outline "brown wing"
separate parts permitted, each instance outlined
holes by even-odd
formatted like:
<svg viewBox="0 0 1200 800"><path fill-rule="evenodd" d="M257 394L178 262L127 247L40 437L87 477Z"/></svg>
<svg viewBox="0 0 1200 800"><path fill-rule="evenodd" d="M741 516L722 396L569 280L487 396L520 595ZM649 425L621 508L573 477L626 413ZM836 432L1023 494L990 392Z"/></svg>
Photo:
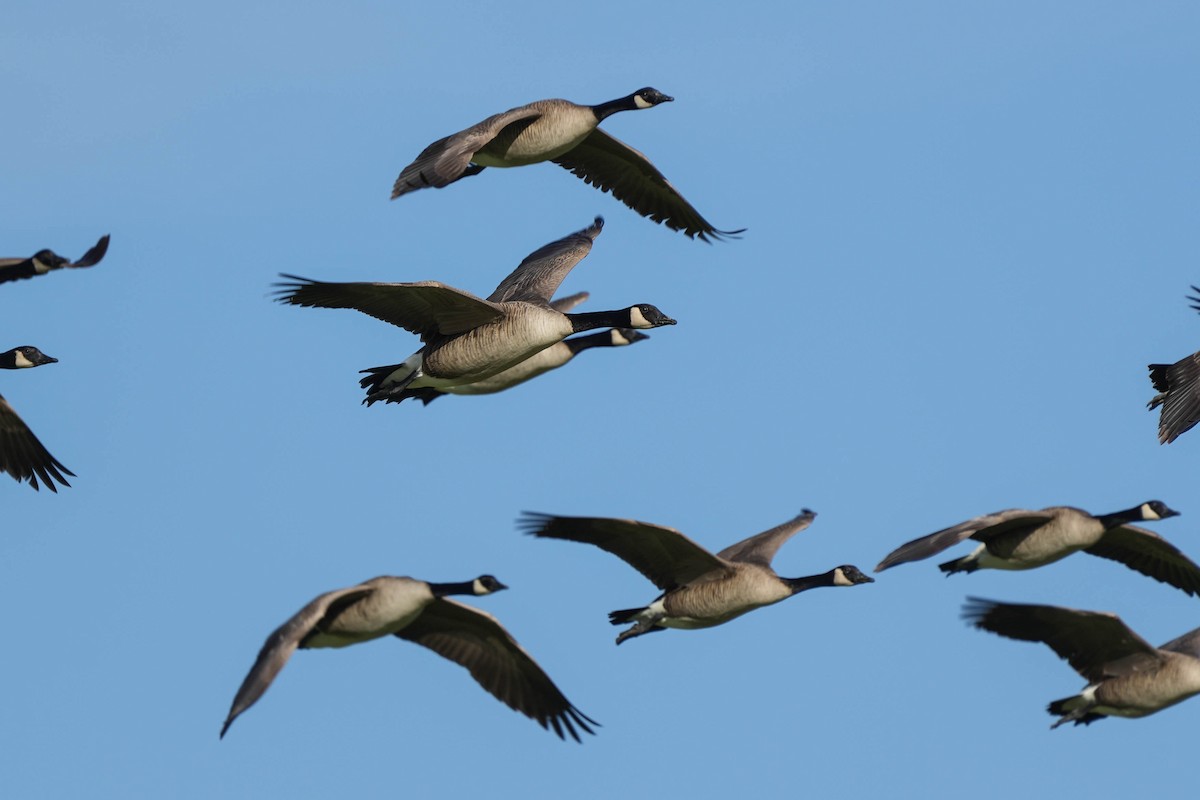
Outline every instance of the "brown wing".
<svg viewBox="0 0 1200 800"><path fill-rule="evenodd" d="M63 475L75 475L52 456L6 400L0 395L0 469L19 481L28 481L35 490L39 489L39 480L53 492L57 492L56 482L64 486L71 486Z"/></svg>
<svg viewBox="0 0 1200 800"><path fill-rule="evenodd" d="M553 161L602 191L607 192L641 215L694 238L698 236L703 241L737 235L745 230L723 231L716 229L692 207L642 153L597 128L583 142Z"/></svg>
<svg viewBox="0 0 1200 800"><path fill-rule="evenodd" d="M1194 596L1200 592L1200 567L1174 546L1157 534L1149 530L1129 525L1124 525L1105 532L1100 541L1085 550L1090 554L1117 561L1145 575L1178 588Z"/></svg>
<svg viewBox="0 0 1200 800"><path fill-rule="evenodd" d="M504 127L518 120L527 119L534 120L542 113L531 104L494 115L464 130L438 140L426 147L413 162L404 168L394 183L391 198L395 199L400 196L422 188L443 188L468 174L468 168L475 153L491 142Z"/></svg>
<svg viewBox="0 0 1200 800"><path fill-rule="evenodd" d="M464 667L483 688L511 708L529 717L564 739L564 731L578 742L580 738L575 726L587 733L594 733L589 726L598 724L573 706L548 676L494 617L487 613L446 598L437 598L416 619L394 635L423 646Z"/></svg>
<svg viewBox="0 0 1200 800"><path fill-rule="evenodd" d="M1033 511L1018 509L1011 509L980 516L905 543L885 557L875 568L876 573L896 565L930 557L968 538L975 538L982 542L1000 534L1022 529L1035 529L1053 517L1049 510Z"/></svg>
<svg viewBox="0 0 1200 800"><path fill-rule="evenodd" d="M569 273L590 251L594 241L603 228L604 222L601 217L595 217L593 225L543 246L526 257L511 274L506 277L488 298L488 302L523 301L545 306Z"/></svg>
<svg viewBox="0 0 1200 800"><path fill-rule="evenodd" d="M403 328L426 338L433 335L452 335L459 334L501 317L504 311L498 306L468 293L435 281L408 283L378 283L360 282L338 283L317 281L286 274L281 274L288 282L275 284L281 288L275 294L279 302L306 307L339 308L354 309L380 320Z"/></svg>
<svg viewBox="0 0 1200 800"><path fill-rule="evenodd" d="M714 571L728 569L728 564L674 529L637 521L611 518L567 517L526 512L518 521L518 527L526 533L541 538L551 538L592 544L617 556L632 566L664 591L686 584Z"/></svg>
<svg viewBox="0 0 1200 800"><path fill-rule="evenodd" d="M1045 643L1087 680L1092 683L1157 664L1162 660L1156 649L1130 629L1114 614L1070 609L1055 606L1000 603L971 597L962 611L964 618L977 627L1009 638Z"/></svg>
<svg viewBox="0 0 1200 800"><path fill-rule="evenodd" d="M1182 434L1195 426L1200 419L1200 351L1184 358L1173 364L1149 364L1150 377L1154 387L1160 392L1148 404L1149 410L1161 406L1158 435L1161 444L1171 443Z"/></svg>
<svg viewBox="0 0 1200 800"><path fill-rule="evenodd" d="M719 552L717 556L729 561L752 563L769 568L774 557L780 547L793 536L810 525L817 515L809 509L804 509L801 514L789 521L730 546Z"/></svg>
<svg viewBox="0 0 1200 800"><path fill-rule="evenodd" d="M265 692L300 644L316 627L319 622L333 609L358 600L374 590L371 586L363 584L325 593L314 599L269 635L259 652L255 662L238 690L220 733L221 739L236 718L255 703Z"/></svg>

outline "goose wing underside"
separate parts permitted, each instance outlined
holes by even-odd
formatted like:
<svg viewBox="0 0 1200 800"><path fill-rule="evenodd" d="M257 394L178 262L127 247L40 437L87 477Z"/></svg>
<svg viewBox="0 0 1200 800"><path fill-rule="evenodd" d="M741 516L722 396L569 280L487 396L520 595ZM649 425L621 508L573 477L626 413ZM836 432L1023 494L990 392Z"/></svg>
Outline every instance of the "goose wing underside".
<svg viewBox="0 0 1200 800"><path fill-rule="evenodd" d="M449 336L459 334L499 318L504 313L499 307L463 291L435 281L407 283L381 283L359 282L339 283L318 281L282 273L287 282L277 283L276 299L280 302L304 307L343 308L352 309L420 335L424 338L439 335Z"/></svg>
<svg viewBox="0 0 1200 800"><path fill-rule="evenodd" d="M1177 548L1153 531L1130 525L1124 525L1107 531L1096 544L1086 549L1089 554L1117 561L1145 575L1178 588L1194 596L1200 593L1200 568Z"/></svg>
<svg viewBox="0 0 1200 800"><path fill-rule="evenodd" d="M963 611L964 618L977 627L1010 638L1044 643L1070 664L1079 674L1092 683L1149 667L1161 660L1157 650L1128 627L1116 615L1102 612L1084 611L1053 606L1003 603L969 597Z"/></svg>
<svg viewBox="0 0 1200 800"><path fill-rule="evenodd" d="M536 662L492 615L446 598L437 598L416 619L394 635L425 647L464 667L483 688L511 708L535 720L544 728L551 729L562 739L567 735L580 742L576 727L589 734L596 723L573 706Z"/></svg>
<svg viewBox="0 0 1200 800"><path fill-rule="evenodd" d="M674 529L637 521L611 518L567 517L527 512L518 522L520 530L540 538L550 538L592 544L624 560L664 591L692 582L704 575L729 568L727 563Z"/></svg>
<svg viewBox="0 0 1200 800"><path fill-rule="evenodd" d="M53 492L57 492L56 483L66 486L71 486L63 475L75 477L73 473L54 458L6 400L0 395L0 471L6 472L19 481L28 481L35 490L39 488L39 481Z"/></svg>
<svg viewBox="0 0 1200 800"><path fill-rule="evenodd" d="M597 128L581 143L553 161L603 192L611 192L614 197L641 215L691 237L706 241L739 235L743 230L725 231L716 229L689 203L641 152Z"/></svg>

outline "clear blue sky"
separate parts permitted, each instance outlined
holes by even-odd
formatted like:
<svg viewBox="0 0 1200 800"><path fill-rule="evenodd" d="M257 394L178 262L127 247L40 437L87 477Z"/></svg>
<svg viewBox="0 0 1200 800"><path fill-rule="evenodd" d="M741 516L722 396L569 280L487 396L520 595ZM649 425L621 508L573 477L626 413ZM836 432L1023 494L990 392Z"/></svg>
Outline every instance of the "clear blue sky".
<svg viewBox="0 0 1200 800"><path fill-rule="evenodd" d="M1044 704L1083 685L1048 649L969 630L958 617L965 595L1114 611L1156 644L1200 625L1200 602L1112 563L1082 555L1033 573L941 577L933 560L900 567L853 591L816 591L710 631L668 633L615 646L605 612L651 600L653 586L602 551L517 534L519 511L631 517L676 527L715 550L812 507L820 516L776 557L781 574L802 576L848 562L868 570L898 543L984 512L1067 503L1104 513L1157 497L1183 512L1155 529L1200 558L1199 431L1159 447L1145 364L1179 359L1200 347L1200 321L1183 298L1198 281L1200 11L1193 3L811 3L729 6L611 2L602 7L498 4L270 3L17 3L0 24L4 124L0 128L0 255L28 255L44 246L76 258L106 232L113 245L100 267L0 287L0 349L34 343L62 363L4 377L0 390L77 478L56 496L1 479L0 600L5 612L0 790L8 797L298 798L363 795L611 798L797 791L810 795L1028 797L1186 790L1200 700L1149 718L1052 731ZM632 349L587 354L569 368L501 396L363 408L356 371L408 356L416 338L357 313L282 307L268 298L279 271L328 280L439 280L485 295L529 252L601 214L608 225L562 291L591 291L590 310L651 301L680 322ZM490 571L512 590L472 602L498 616L601 730L582 745L561 742L483 693L460 668L403 641L297 654L267 694L218 742L219 724L266 634L316 594L384 573L456 581ZM547 96L599 103L650 84L677 102L606 121L608 131L643 151L715 226L750 228L742 241L706 246L652 224L552 165L500 172L388 202L393 178L427 143L504 109Z"/></svg>

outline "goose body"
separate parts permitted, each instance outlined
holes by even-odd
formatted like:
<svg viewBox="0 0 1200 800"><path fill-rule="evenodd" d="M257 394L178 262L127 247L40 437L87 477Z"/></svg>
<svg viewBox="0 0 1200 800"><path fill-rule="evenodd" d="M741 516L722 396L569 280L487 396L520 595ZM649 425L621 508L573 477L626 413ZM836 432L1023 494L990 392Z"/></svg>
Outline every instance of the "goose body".
<svg viewBox="0 0 1200 800"><path fill-rule="evenodd" d="M269 636L237 693L220 733L222 739L234 720L262 696L296 649L340 648L391 635L420 644L468 669L474 679L496 698L564 738L564 732L579 741L576 727L591 734L588 723L596 724L572 706L548 677L493 616L450 599L448 595L485 595L507 588L493 577L487 575L462 583L430 583L407 577L381 576L352 587L326 592L310 602Z"/></svg>
<svg viewBox="0 0 1200 800"><path fill-rule="evenodd" d="M570 270L586 256L604 223L598 216L591 226L540 248L522 261L486 300L436 281L412 283L328 283L287 275L278 297L281 302L308 307L352 308L420 335L425 346L399 364L363 370L370 376L362 381L368 404L400 395L403 391L427 388L440 391L489 378L573 334L602 327L643 329L676 323L652 305L641 304L615 311L566 314L550 306L550 299Z"/></svg>
<svg viewBox="0 0 1200 800"><path fill-rule="evenodd" d="M520 362L492 376L475 382L448 387L443 390L431 388L410 388L386 395L385 402L396 403L409 398L419 399L426 405L445 394L464 395L483 395L497 393L514 387L547 372L566 365L579 353L590 349L626 346L650 338L636 330L625 328L613 328L608 330L567 339L552 344ZM583 292L553 301L551 305L554 309L565 313L587 298L587 293ZM377 369L365 370L369 375L359 382L365 389L376 382ZM383 367L378 369L391 371L395 367ZM375 401L368 398L367 405Z"/></svg>
<svg viewBox="0 0 1200 800"><path fill-rule="evenodd" d="M980 569L1024 570L1044 566L1081 551L1122 563L1135 570L1194 595L1200 592L1200 568L1170 543L1151 531L1128 524L1136 520L1153 521L1179 515L1160 501L1152 500L1131 508L1105 515L1093 515L1081 509L1067 506L1050 507L1040 510L1011 509L978 517L908 542L885 557L876 568L878 572L896 565L930 557L967 538L981 542L969 555L938 565L944 573L971 572Z"/></svg>
<svg viewBox="0 0 1200 800"><path fill-rule="evenodd" d="M1133 718L1147 716L1200 693L1200 627L1155 649L1113 614L1041 605L1012 604L969 598L963 616L976 627L1014 639L1044 642L1089 682L1079 694L1049 703L1048 712L1059 717L1052 727L1068 722L1085 725L1106 716Z"/></svg>
<svg viewBox="0 0 1200 800"><path fill-rule="evenodd" d="M1159 444L1170 443L1200 422L1200 351L1171 364L1149 364L1150 379L1157 393L1147 405L1152 410L1161 406L1158 433ZM1195 310L1200 311L1200 296L1189 296ZM1200 287L1192 286L1193 291L1200 293Z"/></svg>
<svg viewBox="0 0 1200 800"><path fill-rule="evenodd" d="M72 472L54 458L6 400L0 395L0 470L6 472L18 481L28 481L34 490L39 490L39 481L53 492L57 492L56 483L66 486L70 485L64 476L75 476ZM18 369L31 368L57 362L55 358L48 356L34 346L21 346L0 354L0 369Z"/></svg>
<svg viewBox="0 0 1200 800"><path fill-rule="evenodd" d="M690 205L643 154L604 132L597 126L613 113L650 108L673 99L648 86L625 97L596 105L582 105L560 99L541 100L492 116L464 130L438 140L426 147L400 174L393 186L392 199L422 188L441 188L489 167L510 168L552 160L590 184L612 195L641 215L705 242L743 232L717 230Z"/></svg>
<svg viewBox="0 0 1200 800"><path fill-rule="evenodd" d="M816 513L806 510L787 522L739 542L714 555L674 529L637 521L610 518L568 517L528 513L518 523L525 532L540 538L551 538L593 544L621 558L651 580L663 593L647 606L610 612L612 625L635 623L617 637L617 645L630 638L666 628L695 629L717 626L763 606L774 604L805 590L826 586L851 586L874 581L854 566L843 565L821 574L797 578L780 578L771 567L771 560L784 542L810 525Z"/></svg>
<svg viewBox="0 0 1200 800"><path fill-rule="evenodd" d="M45 274L54 270L66 268L84 268L93 266L102 260L107 250L110 236L105 235L78 260L72 262L48 249L44 249L27 258L0 258L0 283L26 279Z"/></svg>

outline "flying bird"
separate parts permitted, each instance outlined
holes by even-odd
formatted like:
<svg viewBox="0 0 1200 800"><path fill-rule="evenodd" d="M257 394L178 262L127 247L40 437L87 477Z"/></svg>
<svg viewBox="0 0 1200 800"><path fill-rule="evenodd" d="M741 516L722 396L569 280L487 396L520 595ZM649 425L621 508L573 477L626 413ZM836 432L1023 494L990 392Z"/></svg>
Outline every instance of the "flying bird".
<svg viewBox="0 0 1200 800"><path fill-rule="evenodd" d="M366 404L398 396L406 390L430 388L440 391L490 378L573 334L599 328L647 329L677 323L650 304L640 304L616 311L564 313L553 308L549 302L567 275L589 252L604 223L597 216L592 226L545 245L525 258L486 300L434 280L412 283L328 283L285 274L276 299L284 303L308 307L351 308L420 335L425 346L401 363L362 371L371 374L362 384L367 391Z"/></svg>
<svg viewBox="0 0 1200 800"><path fill-rule="evenodd" d="M466 668L479 684L499 700L565 739L565 734L580 742L577 727L588 734L596 723L573 706L538 665L493 616L450 599L448 595L486 595L508 588L488 574L460 583L430 583L407 577L379 576L355 586L327 592L315 598L269 636L238 691L219 735L223 738L233 721L264 694L296 649L339 648L393 635L420 645Z"/></svg>
<svg viewBox="0 0 1200 800"><path fill-rule="evenodd" d="M962 614L975 627L1014 639L1046 643L1089 683L1079 694L1049 703L1047 711L1060 718L1050 727L1055 728L1067 722L1086 725L1107 716L1133 718L1147 716L1200 693L1200 627L1155 649L1113 614L1042 605L1011 604L969 597Z"/></svg>
<svg viewBox="0 0 1200 800"><path fill-rule="evenodd" d="M77 261L72 262L48 249L44 249L27 258L0 258L0 283L25 279L44 274L54 270L65 268L84 268L93 266L101 261L106 253L110 237L106 234Z"/></svg>
<svg viewBox="0 0 1200 800"><path fill-rule="evenodd" d="M386 396L385 402L396 403L409 398L419 399L426 405L445 394L462 395L483 395L497 393L517 386L547 372L565 365L581 352L599 348L624 347L650 338L639 331L626 328L612 328L608 330L566 339L550 346L501 372L477 382L448 387L443 391L431 388L408 389ZM552 301L550 305L556 310L566 313L588 297L588 293L583 292ZM363 389L372 386L376 380L376 370L364 370L369 374L359 382ZM382 367L377 370L390 372L395 367ZM369 405L375 401L369 398L363 401Z"/></svg>
<svg viewBox="0 0 1200 800"><path fill-rule="evenodd" d="M9 474L18 481L28 481L35 490L39 490L39 480L53 492L57 492L56 482L65 486L71 486L63 475L75 475L52 456L6 400L0 395L0 469ZM0 354L0 368L7 369L31 368L47 364L57 363L57 359L49 356L32 346L21 346Z"/></svg>
<svg viewBox="0 0 1200 800"><path fill-rule="evenodd" d="M625 97L596 105L581 105L557 98L538 101L492 116L464 130L433 142L400 173L393 186L392 199L424 187L442 188L465 177L479 174L486 167L517 167L551 160L602 191L609 193L644 217L706 242L740 234L745 230L719 231L700 215L650 162L646 156L597 127L603 120L617 112L650 108L674 99L648 86Z"/></svg>
<svg viewBox="0 0 1200 800"><path fill-rule="evenodd" d="M617 556L653 582L663 593L647 606L610 612L609 617L613 625L635 623L616 638L617 645L630 638L670 628L695 629L717 626L753 610L770 605L810 589L829 586L849 586L874 582L857 568L846 564L821 574L797 578L782 578L772 569L771 562L779 548L796 533L808 527L816 515L806 508L796 518L732 545L714 555L675 529L626 519L557 516L528 512L517 522L520 528L532 536L592 544Z"/></svg>
<svg viewBox="0 0 1200 800"><path fill-rule="evenodd" d="M969 555L938 565L944 573L972 572L982 568L1021 570L1047 565L1080 551L1119 562L1143 574L1194 595L1200 592L1200 568L1174 546L1153 532L1127 523L1136 520L1155 521L1179 515L1160 501L1152 500L1131 508L1105 515L1093 515L1081 509L1067 506L1049 507L1039 511L1012 509L977 517L906 543L885 557L874 570L878 572L899 564L928 558L969 537L981 543Z"/></svg>
<svg viewBox="0 0 1200 800"><path fill-rule="evenodd" d="M1158 392L1147 405L1150 410L1161 406L1158 434L1160 444L1171 443L1182 434L1195 426L1200 419L1200 352L1196 352L1173 364L1152 364L1148 365L1151 383ZM1200 311L1200 296L1189 296L1195 310ZM1200 293L1200 287L1192 286L1193 291Z"/></svg>

